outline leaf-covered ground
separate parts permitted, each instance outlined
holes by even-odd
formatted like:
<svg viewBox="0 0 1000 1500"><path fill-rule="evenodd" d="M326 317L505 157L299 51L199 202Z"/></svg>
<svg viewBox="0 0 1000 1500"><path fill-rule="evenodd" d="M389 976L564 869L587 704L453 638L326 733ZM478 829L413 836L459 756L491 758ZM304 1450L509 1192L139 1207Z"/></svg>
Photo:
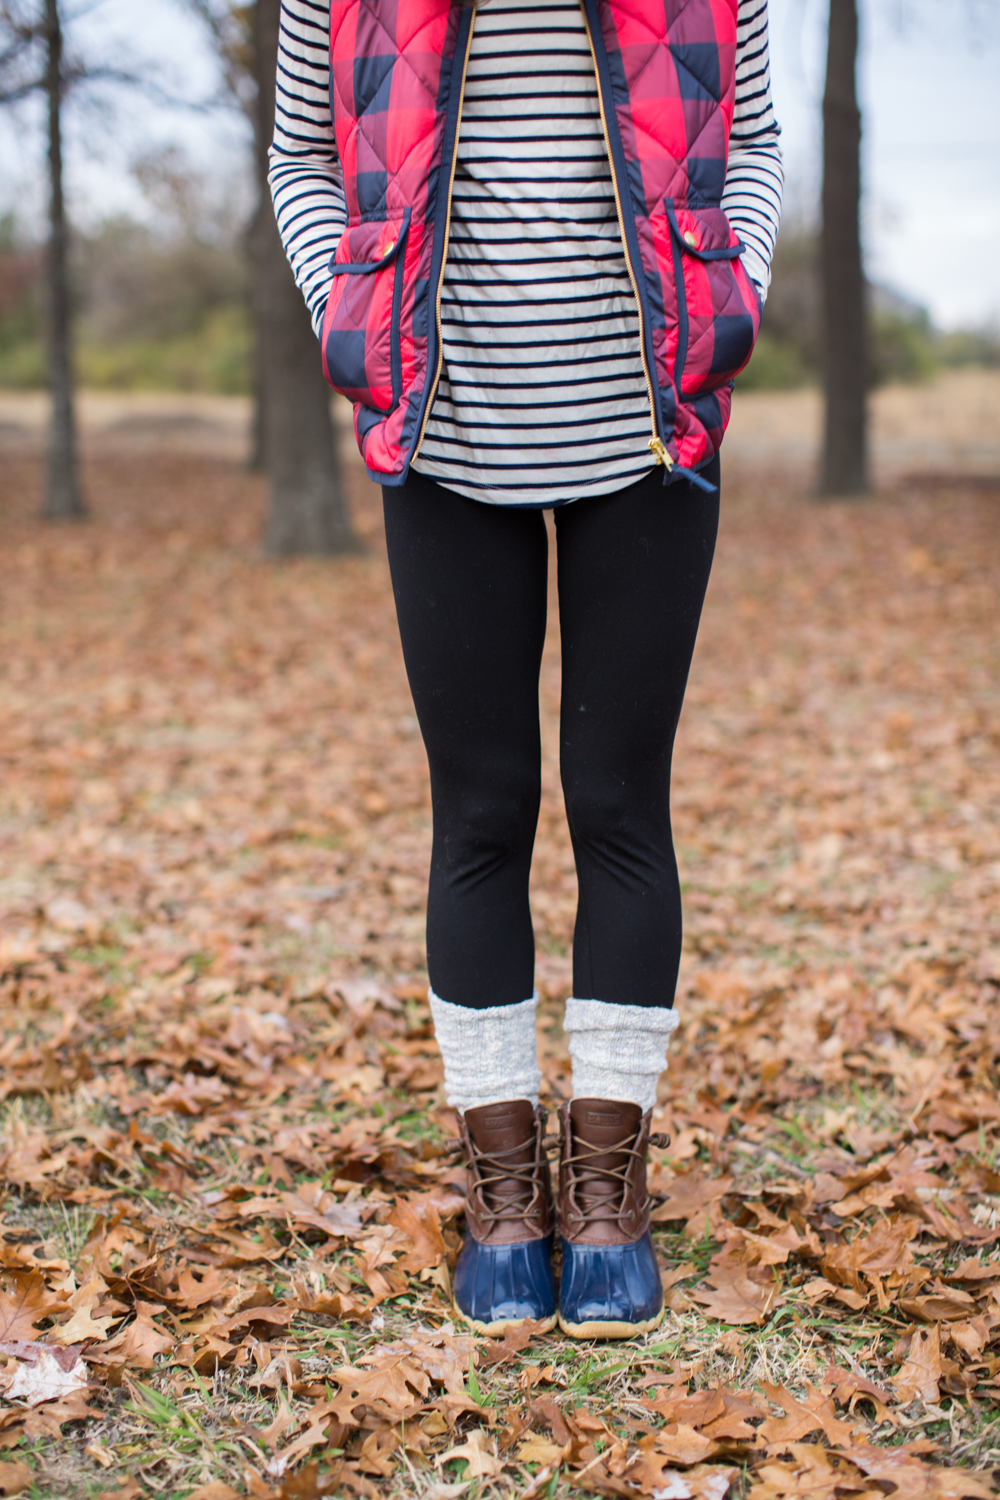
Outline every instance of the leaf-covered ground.
<svg viewBox="0 0 1000 1500"><path fill-rule="evenodd" d="M260 560L260 484L231 466L182 457L103 457L87 474L94 518L82 527L44 529L32 519L40 472L27 454L6 461L0 479L4 566L0 623L0 1174L0 1493L45 1496L308 1496L549 1497L584 1492L660 1500L987 1496L1000 1465L1000 632L1000 498L988 488L903 488L865 505L816 505L788 478L727 478L722 538L677 753L674 806L688 917L678 1033L656 1127L672 1134L652 1173L669 1308L661 1330L629 1345L585 1346L551 1336L476 1341L451 1320L447 1293L463 1206L424 993L420 935L430 819L426 770L398 651L375 493L356 478L358 517L370 554L340 563ZM554 626L543 671L547 783L533 880L549 1103L565 1097L569 1077L559 1010L567 992L574 883L556 776L558 637Z"/></svg>

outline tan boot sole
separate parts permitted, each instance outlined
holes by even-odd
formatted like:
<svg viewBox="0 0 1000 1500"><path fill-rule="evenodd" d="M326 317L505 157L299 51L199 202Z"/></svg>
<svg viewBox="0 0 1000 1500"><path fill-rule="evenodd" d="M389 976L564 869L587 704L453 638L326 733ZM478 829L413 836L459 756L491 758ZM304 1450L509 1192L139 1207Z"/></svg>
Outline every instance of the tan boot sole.
<svg viewBox="0 0 1000 1500"><path fill-rule="evenodd" d="M557 1314L560 1329L569 1336L576 1339L624 1339L654 1331L662 1322L666 1311L664 1303L656 1317L635 1323L620 1321L590 1321L577 1324L565 1320L561 1314Z"/></svg>
<svg viewBox="0 0 1000 1500"><path fill-rule="evenodd" d="M493 1337L502 1336L506 1330L520 1327L531 1319L523 1318L505 1319L487 1323L473 1318L463 1312L453 1300L452 1306L455 1316L478 1333ZM557 1324L557 1313L540 1321L537 1326L537 1333L549 1333Z"/></svg>

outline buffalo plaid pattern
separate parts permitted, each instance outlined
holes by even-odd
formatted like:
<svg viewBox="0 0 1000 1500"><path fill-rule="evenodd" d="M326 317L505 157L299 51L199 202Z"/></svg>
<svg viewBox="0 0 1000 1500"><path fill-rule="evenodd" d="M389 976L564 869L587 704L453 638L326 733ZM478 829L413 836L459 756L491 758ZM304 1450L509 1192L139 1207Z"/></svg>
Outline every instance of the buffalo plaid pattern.
<svg viewBox="0 0 1000 1500"><path fill-rule="evenodd" d="M660 431L673 458L685 467L697 467L718 451L729 415L732 379L749 359L760 324L760 303L739 259L739 245L719 205L724 191L734 99L738 0L585 0L615 171L624 210L626 244L637 280L647 346L647 364L655 376Z"/></svg>
<svg viewBox="0 0 1000 1500"><path fill-rule="evenodd" d="M382 482L402 481L436 363L433 294L443 256L447 184L441 185L449 126L457 117L456 45L463 20L463 10L451 0L331 0L331 106L349 213L347 228L338 246L322 335L324 369L329 381L354 402L356 435L370 473Z"/></svg>
<svg viewBox="0 0 1000 1500"><path fill-rule="evenodd" d="M698 467L718 450L728 421L732 379L749 359L760 323L760 301L738 258L740 247L721 208L733 111L738 0L584 0L624 224L625 247L636 276L659 431L673 459L684 467ZM356 432L370 475L383 483L401 483L416 445L438 358L434 300L446 251L446 213L471 12L453 0L331 0L331 102L349 212L348 226L338 246L322 338L326 378L354 402Z"/></svg>

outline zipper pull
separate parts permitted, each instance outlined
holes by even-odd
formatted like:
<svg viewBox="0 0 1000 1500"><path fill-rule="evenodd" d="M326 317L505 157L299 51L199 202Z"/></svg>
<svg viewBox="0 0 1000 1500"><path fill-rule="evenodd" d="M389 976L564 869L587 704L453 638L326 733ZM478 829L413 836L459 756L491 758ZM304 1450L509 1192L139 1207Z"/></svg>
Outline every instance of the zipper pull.
<svg viewBox="0 0 1000 1500"><path fill-rule="evenodd" d="M648 447L655 457L658 466L663 466L664 472L662 482L664 486L668 483L671 471L674 467L674 461L659 436L654 436L649 439Z"/></svg>
<svg viewBox="0 0 1000 1500"><path fill-rule="evenodd" d="M659 436L654 436L649 439L648 446L656 459L657 466L664 466L663 485L667 485L671 469L674 467L674 461Z"/></svg>
<svg viewBox="0 0 1000 1500"><path fill-rule="evenodd" d="M658 436L653 436L648 443L649 450L655 455L657 465L664 465L663 485L666 485L672 475L683 476L695 487L707 493L716 493L716 488L693 470L677 465Z"/></svg>

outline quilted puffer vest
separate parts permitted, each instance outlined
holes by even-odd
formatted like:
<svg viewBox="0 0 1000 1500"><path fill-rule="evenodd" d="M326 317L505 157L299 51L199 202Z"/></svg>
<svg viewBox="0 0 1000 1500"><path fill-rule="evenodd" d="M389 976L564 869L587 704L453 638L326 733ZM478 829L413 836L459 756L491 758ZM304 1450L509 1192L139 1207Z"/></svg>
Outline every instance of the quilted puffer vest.
<svg viewBox="0 0 1000 1500"><path fill-rule="evenodd" d="M651 406L650 450L669 473L695 471L718 451L729 416L732 379L749 360L760 322L760 300L739 259L741 247L721 207L734 98L737 0L581 0L591 43L624 249L640 312L643 357ZM401 484L422 438L442 365L440 302L463 89L476 11L453 0L331 0L331 106L350 214L336 253L322 336L324 371L330 384L354 402L355 432L371 478L383 484Z"/></svg>

